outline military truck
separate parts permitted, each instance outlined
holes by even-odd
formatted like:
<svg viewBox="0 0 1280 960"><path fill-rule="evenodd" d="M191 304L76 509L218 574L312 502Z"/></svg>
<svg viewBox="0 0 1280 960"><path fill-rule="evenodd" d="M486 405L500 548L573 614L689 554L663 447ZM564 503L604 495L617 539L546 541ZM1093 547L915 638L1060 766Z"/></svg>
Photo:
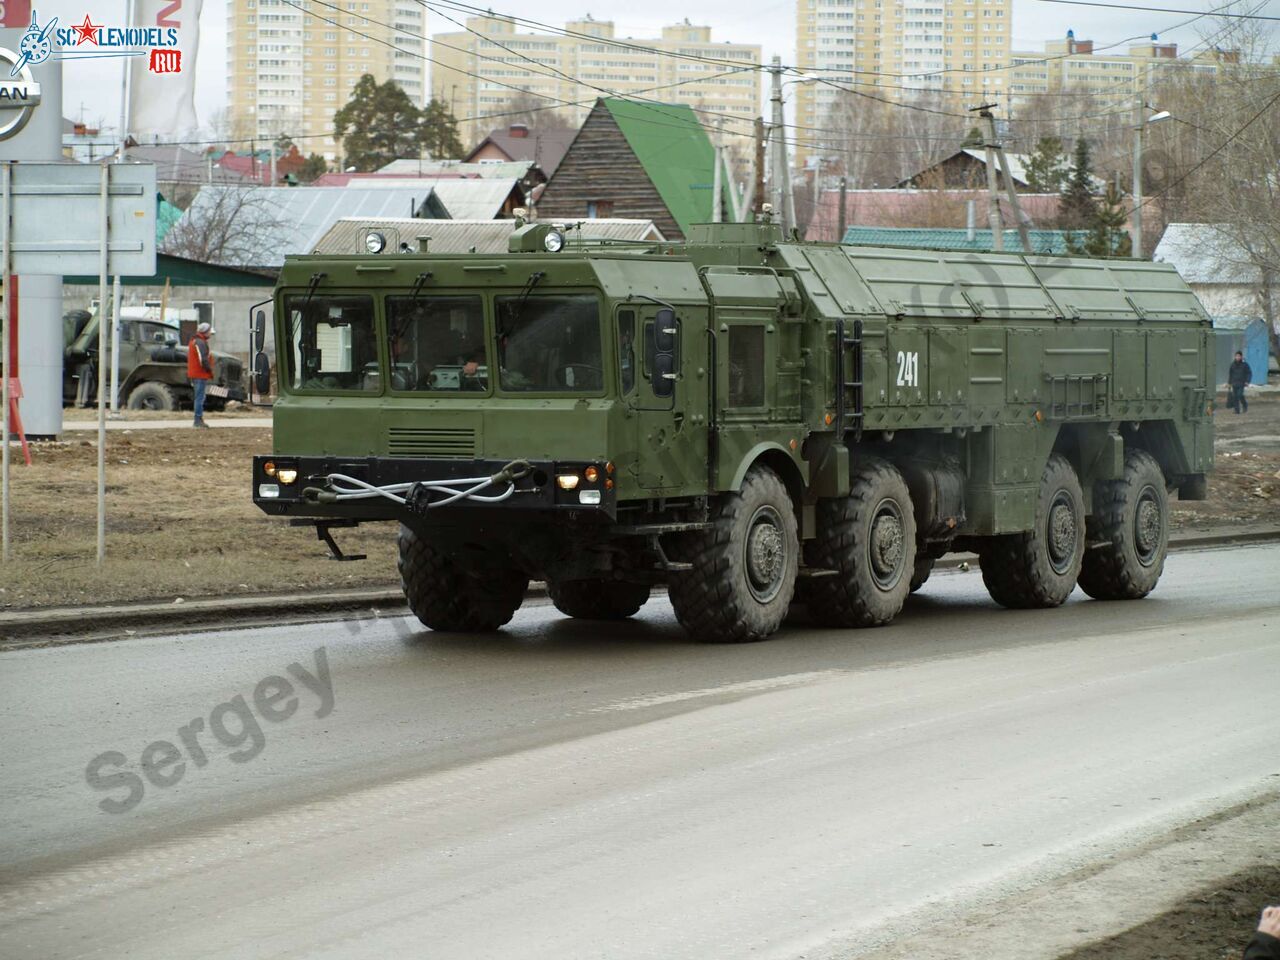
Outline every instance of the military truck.
<svg viewBox="0 0 1280 960"><path fill-rule="evenodd" d="M1138 599L1154 589L1166 560L1170 495L1202 500L1212 459L1212 339L1207 313L1171 266L1151 262L814 244L786 238L774 223L697 226L686 243L580 243L552 224L520 225L505 255L290 256L274 293L281 373L272 453L253 458L252 497L265 512L311 526L340 558L332 530L369 521L399 522L399 567L410 608L427 627L450 631L493 631L513 617L531 578L546 580L554 605L573 618L630 617L662 583L681 623L700 641L750 641L770 636L799 599L819 624L848 628L889 624L949 551L976 551L990 596L1007 608L1055 607L1078 586L1096 600Z"/></svg>
<svg viewBox="0 0 1280 960"><path fill-rule="evenodd" d="M121 310L118 376L121 402L133 410L170 411L193 406L193 393L187 375L187 351L180 344L179 325L161 320L147 312L131 316L132 307ZM88 406L95 402L97 383L98 321L96 314L76 311L64 318L64 331L70 334L64 355L63 400L65 406ZM224 408L228 400L244 401L246 397L241 361L234 356L213 351L214 376L212 383L219 391L206 397L206 407L214 411Z"/></svg>

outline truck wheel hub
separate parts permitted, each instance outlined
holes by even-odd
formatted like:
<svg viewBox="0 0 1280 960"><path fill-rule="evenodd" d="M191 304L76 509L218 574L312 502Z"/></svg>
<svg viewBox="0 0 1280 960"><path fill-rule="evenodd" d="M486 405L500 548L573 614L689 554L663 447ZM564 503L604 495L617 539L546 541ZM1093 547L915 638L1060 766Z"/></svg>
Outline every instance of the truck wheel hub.
<svg viewBox="0 0 1280 960"><path fill-rule="evenodd" d="M1158 550L1161 538L1162 520L1160 507L1152 490L1148 487L1141 492L1135 516L1135 542L1139 559L1145 565L1150 563Z"/></svg>
<svg viewBox="0 0 1280 960"><path fill-rule="evenodd" d="M759 602L769 602L780 592L787 562L786 551L780 516L774 508L766 506L759 509L753 517L747 536L745 554L748 583L752 594Z"/></svg>
<svg viewBox="0 0 1280 960"><path fill-rule="evenodd" d="M873 521L869 546L871 566L874 578L881 587L890 588L900 579L904 544L902 516L895 502L885 501L879 508Z"/></svg>
<svg viewBox="0 0 1280 960"><path fill-rule="evenodd" d="M1063 573L1070 567L1076 548L1077 523L1074 510L1066 492L1060 492L1054 501L1049 513L1048 526L1048 544L1051 563L1056 572Z"/></svg>

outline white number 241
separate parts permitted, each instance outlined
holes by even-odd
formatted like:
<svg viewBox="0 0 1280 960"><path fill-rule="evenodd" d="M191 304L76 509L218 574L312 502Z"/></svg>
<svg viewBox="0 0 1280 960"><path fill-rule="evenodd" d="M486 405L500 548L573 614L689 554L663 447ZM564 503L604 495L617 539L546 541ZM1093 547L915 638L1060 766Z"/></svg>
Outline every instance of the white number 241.
<svg viewBox="0 0 1280 960"><path fill-rule="evenodd" d="M919 386L919 353L914 351L909 352L899 351L897 355L897 378L896 382L898 386Z"/></svg>

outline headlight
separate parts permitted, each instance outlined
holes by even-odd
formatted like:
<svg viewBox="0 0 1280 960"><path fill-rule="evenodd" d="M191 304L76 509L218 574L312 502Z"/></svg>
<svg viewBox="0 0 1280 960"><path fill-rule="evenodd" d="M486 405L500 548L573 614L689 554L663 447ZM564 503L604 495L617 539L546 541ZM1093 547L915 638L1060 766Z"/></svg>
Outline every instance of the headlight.
<svg viewBox="0 0 1280 960"><path fill-rule="evenodd" d="M556 480L559 487L564 490L569 491L576 489L579 483L580 477L576 474L558 474Z"/></svg>
<svg viewBox="0 0 1280 960"><path fill-rule="evenodd" d="M285 485L293 484L296 481L298 472L296 468L287 468L281 467L277 469L276 476L280 484Z"/></svg>
<svg viewBox="0 0 1280 960"><path fill-rule="evenodd" d="M597 490L583 490L579 492L579 502L583 504L597 505L601 503L601 491Z"/></svg>
<svg viewBox="0 0 1280 960"><path fill-rule="evenodd" d="M551 230L544 236L543 245L547 252L554 253L558 253L563 249L565 241L564 234L556 230Z"/></svg>
<svg viewBox="0 0 1280 960"><path fill-rule="evenodd" d="M379 232L374 231L367 234L365 238L366 247L369 253L374 254L380 254L385 247L386 243L384 235Z"/></svg>
<svg viewBox="0 0 1280 960"><path fill-rule="evenodd" d="M280 493L278 484L271 484L263 483L258 485L258 495L260 499L274 498L278 498Z"/></svg>

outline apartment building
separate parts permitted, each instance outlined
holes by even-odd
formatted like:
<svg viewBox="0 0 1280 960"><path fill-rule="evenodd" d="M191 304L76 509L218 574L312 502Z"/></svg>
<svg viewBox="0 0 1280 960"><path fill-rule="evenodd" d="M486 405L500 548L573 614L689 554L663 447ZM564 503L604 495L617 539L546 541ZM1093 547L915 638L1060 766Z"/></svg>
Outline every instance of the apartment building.
<svg viewBox="0 0 1280 960"><path fill-rule="evenodd" d="M1008 81L1005 71L1010 61L1012 0L797 0L797 65L802 72L827 78L831 83L804 82L794 85L794 122L801 128L821 128L832 104L843 95L832 83L888 99L909 101L927 92L955 95L960 106L1005 92ZM813 150L803 145L797 149L797 162L802 166ZM814 135L800 128L796 134L800 140L812 139Z"/></svg>
<svg viewBox="0 0 1280 960"><path fill-rule="evenodd" d="M566 23L562 31L543 33L520 32L513 18L493 14L468 18L463 31L431 35L432 94L452 106L463 144L473 144L506 120L492 117L527 90L526 102L553 108L576 126L585 119L597 97L639 95L708 112L698 115L706 125L715 122L712 112L743 119L727 127L744 134L761 109L760 46L713 41L710 27L685 22L663 28L660 38L617 38L613 22L587 18ZM740 138L726 136L726 146Z"/></svg>
<svg viewBox="0 0 1280 960"><path fill-rule="evenodd" d="M1215 77L1223 64L1238 62L1238 53L1213 49L1199 52L1190 57L1179 57L1177 43L1161 43L1154 34L1149 41L1129 47L1126 53L1095 51L1094 41L1076 39L1073 31L1069 31L1064 39L1046 42L1044 52L1016 52L1012 54L1008 90L1013 101L1039 94L1076 90L1097 95L1137 95L1170 70L1187 70Z"/></svg>
<svg viewBox="0 0 1280 960"><path fill-rule="evenodd" d="M319 153L332 161L338 156L338 144L332 139L334 113L346 103L353 87L363 74L371 74L380 82L395 79L417 106L426 103L425 8L410 0L298 0L295 4L272 0L229 0L227 11L228 118L231 137L255 137L268 142L285 135L296 139L304 154Z"/></svg>

